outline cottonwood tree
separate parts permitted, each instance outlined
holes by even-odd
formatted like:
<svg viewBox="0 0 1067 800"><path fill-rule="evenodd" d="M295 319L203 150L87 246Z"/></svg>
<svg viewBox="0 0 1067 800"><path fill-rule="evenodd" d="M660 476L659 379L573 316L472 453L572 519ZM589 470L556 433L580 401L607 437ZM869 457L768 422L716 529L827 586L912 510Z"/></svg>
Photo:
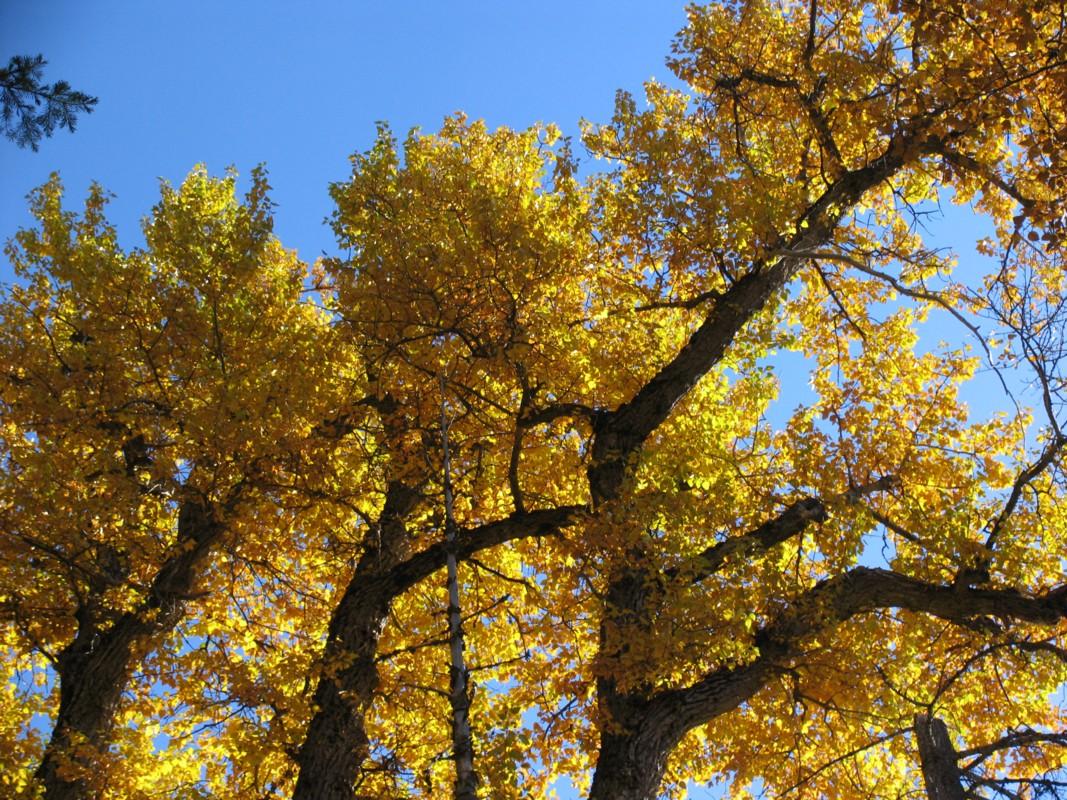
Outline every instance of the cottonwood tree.
<svg viewBox="0 0 1067 800"><path fill-rule="evenodd" d="M230 394L252 466L219 489L247 484L259 511L198 562L196 589L182 589L183 614L135 635L106 724L82 742L59 732L42 756L24 719L51 706L45 695L9 683L3 705L16 787L54 772L79 796L149 793L319 798L448 796L455 782L445 566L451 551L459 563L475 767L484 797L540 797L563 775L594 799L683 796L688 782L719 780L785 797L989 796L1057 789L1064 711L1048 699L1067 677L1062 638L1067 596L1063 567L1063 219L1067 10L1058 3L746 3L692 7L670 63L687 90L650 83L645 108L623 93L611 123L586 128L584 146L607 167L584 182L554 128L493 132L455 116L435 135L411 134L401 146L386 129L333 190L341 255L317 266L308 303L323 302L332 322L296 303L326 346L255 361L256 337L240 337L249 366L288 387L319 387L303 405L287 399L275 428L254 426L283 390ZM30 552L52 585L78 585L68 560L102 572L133 526L97 511L83 550L41 556L78 518L74 504L52 513L49 487L91 492L74 434L39 436L36 426L79 407L71 394L46 389L48 416L19 394L25 375L9 366L4 409L9 464L28 451L38 473L7 470L18 499L5 501L5 547L12 547L8 606L46 582L25 570ZM31 605L11 606L5 631L11 669L51 653L61 680L55 731L63 732L61 651L79 636L80 594L55 612L55 632L45 635ZM985 260L962 264L924 240L928 212L949 199L988 217ZM8 327L7 364L37 364L40 375L58 376L78 337L53 335L55 315ZM181 548L182 492L167 493L157 536ZM145 748L155 730L168 733L152 768L113 757ZM203 301L202 351L181 353L217 365L213 316ZM134 487L93 506L124 514L152 493ZM92 230L76 238L87 275L101 246ZM128 613L110 594L81 589L104 614ZM151 580L122 581L134 603L152 602ZM61 274L69 257L59 249L42 262L42 275ZM807 374L775 373L776 356L792 353ZM967 410L976 394L1004 398L999 411ZM112 473L121 476L129 434L111 448ZM28 525L36 501L64 525ZM147 560L146 576L168 563L166 549ZM300 352L316 366L313 381L299 375ZM230 444L206 463L229 463ZM14 712L18 692L37 705Z"/></svg>
<svg viewBox="0 0 1067 800"><path fill-rule="evenodd" d="M1043 732L1026 727L1019 729L1009 728L1000 738L958 751L943 720L921 713L916 716L913 730L917 740L926 791L929 797L941 799L979 797L986 793L1004 797L1034 796L1039 797L1060 797L1066 783L1058 772L1058 765L1053 765L1043 774L1014 776L1013 769L1020 759L1017 751L1049 744L1061 747L1067 745L1067 737L1061 732ZM1043 754L1039 752L1024 759L1031 764L1041 764Z"/></svg>
<svg viewBox="0 0 1067 800"><path fill-rule="evenodd" d="M38 725L18 730L14 687L8 684L5 725L15 726L6 744L2 782L7 793L26 789L28 776L18 771L19 756L41 745L35 781L46 797L132 796L137 783L121 770L122 759L152 749L150 733L140 724L163 698L133 676L146 670L174 683L167 673L196 672L196 654L161 652L176 628L209 641L221 618L202 602L189 622L189 606L222 582L231 594L241 590L234 574L277 546L290 551L293 512L286 508L287 475L312 457L303 444L307 430L327 412L315 387L334 369L324 317L301 299L306 269L273 238L265 175L257 171L243 203L234 198L234 177L216 180L197 170L177 189L167 187L145 226L146 248L124 253L104 217L105 194L94 188L80 217L62 209L59 180L53 180L31 198L40 229L21 232L7 249L20 282L8 288L2 309L3 475L0 499L5 567L1 587L7 663L16 670L46 664L53 690L50 734L42 744ZM47 708L31 697L24 714Z"/></svg>

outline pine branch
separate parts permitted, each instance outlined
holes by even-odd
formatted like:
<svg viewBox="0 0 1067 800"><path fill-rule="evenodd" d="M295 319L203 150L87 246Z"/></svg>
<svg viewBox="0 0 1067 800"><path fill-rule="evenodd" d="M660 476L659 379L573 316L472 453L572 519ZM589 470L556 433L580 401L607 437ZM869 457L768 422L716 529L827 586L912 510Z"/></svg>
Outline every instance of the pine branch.
<svg viewBox="0 0 1067 800"><path fill-rule="evenodd" d="M57 128L75 132L78 113L91 113L99 99L72 89L67 81L58 81L50 85L42 82L43 72L47 62L41 54L34 56L13 56L6 67L0 70L0 118L5 136L19 147L29 147L36 152L42 138L51 136Z"/></svg>

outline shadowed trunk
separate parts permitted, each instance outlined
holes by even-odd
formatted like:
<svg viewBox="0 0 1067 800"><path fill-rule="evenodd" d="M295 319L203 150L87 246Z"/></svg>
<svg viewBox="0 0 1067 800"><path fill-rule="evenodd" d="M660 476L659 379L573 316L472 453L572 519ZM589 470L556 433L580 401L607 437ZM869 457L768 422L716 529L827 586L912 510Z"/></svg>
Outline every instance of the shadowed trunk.
<svg viewBox="0 0 1067 800"><path fill-rule="evenodd" d="M761 659L748 666L721 670L688 690L661 692L643 699L613 691L607 693L612 722L609 729L602 731L597 765L588 800L645 800L658 797L668 757L686 733L693 727L695 718L710 719L732 710L747 700L763 686L774 670L766 660ZM613 688L598 684L598 690Z"/></svg>
<svg viewBox="0 0 1067 800"><path fill-rule="evenodd" d="M844 173L799 217L795 234L783 241L773 260L754 263L749 271L714 300L714 306L683 348L626 403L596 419L588 478L594 505L597 509L623 496L627 479L642 445L669 416L676 404L723 358L737 335L799 271L805 260L804 254L830 240L843 215L869 190L936 145L934 139L920 141L916 135L893 137L882 156L858 169ZM644 588L653 585L662 570L654 558L630 560L611 577L603 612L600 658L604 675L597 683L601 741L590 799L620 798L650 800L656 797L667 757L686 729L674 735L675 721L653 714L660 706L649 702L641 689L620 692L610 674L627 642L649 630L656 606ZM795 506L775 529L751 536L772 545L785 539L825 512L823 508ZM696 579L715 570L718 550L710 547L703 555L709 562L694 569ZM760 687L746 685L735 706Z"/></svg>
<svg viewBox="0 0 1067 800"><path fill-rule="evenodd" d="M360 767L369 756L369 739L365 730L365 717L379 684L379 675L375 658L378 642L387 619L394 595L389 586L388 573L403 558L407 535L403 519L418 503L419 493L399 481L391 481L376 533L368 537L368 545L331 619L323 662L323 671L314 696L315 713L298 757L300 771L293 800L351 800Z"/></svg>
<svg viewBox="0 0 1067 800"><path fill-rule="evenodd" d="M1067 585L1039 596L1027 596L1011 590L967 589L929 583L886 570L859 567L814 585L754 636L760 655L744 667L716 669L686 688L662 690L644 697L619 693L609 679L601 679L600 708L609 715L603 729L598 763L589 800L651 800L657 796L665 762L685 733L740 706L773 679L801 650L806 640L856 616L885 608L902 608L972 628L981 619L1017 620L1040 625L1057 625L1067 618ZM925 727L919 752L929 751L929 772L942 794L930 794L934 800L959 800L960 795L949 793L947 759L955 770L954 754L946 733ZM959 788L959 772L952 773Z"/></svg>
<svg viewBox="0 0 1067 800"><path fill-rule="evenodd" d="M945 723L941 720L926 714L918 714L915 718L914 725L925 786L929 800L966 800L957 763L957 754L953 746Z"/></svg>
<svg viewBox="0 0 1067 800"><path fill-rule="evenodd" d="M140 643L176 626L184 614L183 604L192 592L200 565L224 531L209 506L186 500L179 509L177 553L166 560L153 581L148 599L134 611L123 614L108 628L98 618L98 609L87 602L77 611L78 631L74 639L59 655L56 666L60 689L59 709L50 740L35 776L47 800L86 800L98 796L92 785L98 756L106 751L113 731L115 715L132 670L141 654Z"/></svg>
<svg viewBox="0 0 1067 800"><path fill-rule="evenodd" d="M311 800L351 800L355 781L370 749L364 719L372 703L379 678L374 654L393 598L446 566L449 549L444 542L438 542L400 562L398 553L370 549L363 556L331 620L324 662L326 666L315 695L316 711L297 760L300 768L294 799ZM551 535L587 515L585 506L569 506L525 512L457 533L455 550L458 561L484 550L516 539ZM396 484L390 493L395 493L392 509L419 498L416 492ZM382 536L371 538L377 542L402 542L386 532L386 522L402 531L400 519L386 517L383 511Z"/></svg>

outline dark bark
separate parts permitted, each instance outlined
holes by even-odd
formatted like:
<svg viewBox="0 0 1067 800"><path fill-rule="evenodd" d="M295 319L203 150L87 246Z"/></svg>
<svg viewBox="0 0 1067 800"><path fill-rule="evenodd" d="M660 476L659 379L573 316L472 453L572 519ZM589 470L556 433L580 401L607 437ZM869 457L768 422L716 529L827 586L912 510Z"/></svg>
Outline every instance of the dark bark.
<svg viewBox="0 0 1067 800"><path fill-rule="evenodd" d="M399 481L391 481L377 528L368 536L366 548L331 618L323 660L323 670L314 697L315 712L298 758L300 772L293 797L320 800L351 798L360 767L369 755L369 740L365 731L364 718L380 681L375 659L378 641L385 624L394 595L389 590L388 572L403 558L407 537L404 519L419 501L419 492Z"/></svg>
<svg viewBox="0 0 1067 800"><path fill-rule="evenodd" d="M671 720L687 718L686 706L698 706L705 713L715 716L738 706L762 686L771 671L766 661L752 666L718 673L699 689L695 688L682 700L675 700L669 693L654 698L650 694L620 693L611 677L604 678L599 685L604 697L602 708L610 718L609 730L602 734L601 756L589 798L647 798L655 795L661 782L667 756L688 728L675 726ZM669 577L679 577L695 583L705 579L722 568L729 558L745 557L768 550L805 530L811 523L825 521L828 517L826 504L818 498L805 498L787 507L779 516L764 523L747 533L718 543L699 553L685 569L668 571ZM632 636L642 619L636 612L644 606L649 585L644 570L635 569L616 579L606 600L614 609L631 609L627 616L615 615L612 620L616 635ZM895 478L885 477L833 498L855 503L865 495L890 488L896 484ZM605 642L606 631L602 629L602 651L614 656L623 645Z"/></svg>
<svg viewBox="0 0 1067 800"><path fill-rule="evenodd" d="M821 498L805 498L791 504L778 516L765 522L743 535L730 538L710 546L693 558L685 568L668 570L668 575L684 577L695 583L703 580L719 571L729 559L744 558L763 553L803 532L812 522L825 522L829 517L827 502L839 501L853 505L870 494L888 490L898 486L899 480L894 476L885 476L865 484L851 489L826 501Z"/></svg>
<svg viewBox="0 0 1067 800"><path fill-rule="evenodd" d="M823 244L829 239L842 217L867 191L893 175L907 163L935 147L934 140L923 142L922 147L908 138L893 139L883 155L865 167L843 174L799 217L796 234L785 241L771 263L757 262L752 270L717 298L711 311L683 348L627 402L614 411L601 413L595 420L592 459L588 474L594 503L599 503L616 497L621 489L629 461L644 442L667 418L674 407L723 357L736 336L749 321L767 306L772 297L789 282L805 262L804 253Z"/></svg>
<svg viewBox="0 0 1067 800"><path fill-rule="evenodd" d="M188 499L179 508L176 553L165 561L152 583L147 600L135 610L125 613L109 626L99 618L99 610L89 600L78 612L78 629L75 638L59 655L56 666L60 688L59 708L48 746L35 776L47 800L86 800L97 795L90 782L94 772L94 755L105 751L111 738L116 712L144 643L177 625L184 613L184 603L192 594L201 564L224 531L209 505Z"/></svg>
<svg viewBox="0 0 1067 800"><path fill-rule="evenodd" d="M965 794L961 781L961 775L957 763L958 756L953 746L945 723L941 720L926 714L919 714L915 716L914 726L925 786L929 800L965 800Z"/></svg>
<svg viewBox="0 0 1067 800"><path fill-rule="evenodd" d="M393 600L416 583L446 567L449 547L442 541L404 559L403 549L407 537L402 520L418 499L416 491L394 483L384 506L377 536L369 536L369 543L331 619L324 659L326 667L315 693L316 710L298 758L300 772L293 800L351 800L360 769L369 754L369 742L365 729L365 716L371 706L379 681L375 658L377 646ZM521 538L550 535L573 523L587 511L582 505L527 512L456 533L455 552L460 561L484 549Z"/></svg>
<svg viewBox="0 0 1067 800"><path fill-rule="evenodd" d="M588 508L582 504L513 514L509 517L459 532L456 541L456 558L462 561L485 549L519 539L556 535L561 528L569 527L588 514ZM446 566L447 548L445 542L439 542L410 557L389 571L387 578L390 591L399 594Z"/></svg>
<svg viewBox="0 0 1067 800"><path fill-rule="evenodd" d="M864 167L841 175L797 220L796 233L784 241L771 262L760 261L716 300L713 308L683 348L627 402L614 411L600 414L595 421L588 479L595 509L620 497L633 458L647 439L667 418L676 404L721 360L736 336L795 275L804 262L803 253L828 242L842 217L869 190L939 143L901 135L892 139L883 155ZM632 592L628 587L653 585L660 567L652 560L631 559L610 581L601 632L602 676L596 682L602 735L591 797L655 797L665 759L689 724L674 735L678 721L658 716L641 689L621 694L611 676L612 662L629 637L641 637L655 611L645 592ZM729 555L745 547L766 548L786 539L826 512L818 501L801 501L788 510L777 523L770 523L743 542L709 548L694 570L697 580L717 570ZM621 795L627 780L635 781L649 769L655 774L633 784L645 788ZM749 671L741 671L749 694L757 688ZM641 717L664 719L667 729L661 731L651 722L640 722ZM641 748L654 746L665 750L645 753ZM749 695L741 692L737 703Z"/></svg>
<svg viewBox="0 0 1067 800"><path fill-rule="evenodd" d="M668 757L692 725L681 724L681 720L690 720L698 713L710 720L739 706L764 686L775 670L767 660L759 659L750 665L719 670L688 690L663 692L643 697L609 691L606 700L601 699L600 708L610 714L609 721L603 721L598 760L588 800L647 800L658 797Z"/></svg>
<svg viewBox="0 0 1067 800"><path fill-rule="evenodd" d="M813 522L823 522L829 519L825 505L819 498L805 498L790 505L777 517L767 521L744 535L732 537L708 547L694 558L685 571L673 570L670 574L681 574L695 583L703 580L719 571L732 558L745 558L765 551L792 538L806 529Z"/></svg>
<svg viewBox="0 0 1067 800"><path fill-rule="evenodd" d="M787 609L755 635L759 656L748 666L716 669L689 687L661 691L641 697L610 692L601 701L601 709L608 713L590 799L622 798L644 800L656 797L665 762L681 738L690 730L740 706L800 654L806 639L843 623L857 615L885 608L900 608L931 615L970 628L995 625L994 620L1054 625L1067 617L1067 585L1040 596L1027 596L1011 590L973 589L931 584L890 571L860 567L818 584L792 602Z"/></svg>

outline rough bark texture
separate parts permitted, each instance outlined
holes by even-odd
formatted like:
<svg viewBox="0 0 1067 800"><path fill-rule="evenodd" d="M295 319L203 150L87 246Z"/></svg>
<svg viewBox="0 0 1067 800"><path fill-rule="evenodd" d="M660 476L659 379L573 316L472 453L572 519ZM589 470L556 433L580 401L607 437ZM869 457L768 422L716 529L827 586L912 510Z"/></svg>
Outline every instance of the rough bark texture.
<svg viewBox="0 0 1067 800"><path fill-rule="evenodd" d="M166 560L154 579L147 600L135 610L123 614L109 626L100 617L99 610L88 601L78 612L78 631L73 641L59 654L57 666L60 689L59 709L50 740L35 778L43 788L46 800L84 800L96 796L91 784L96 754L103 753L110 741L116 712L139 653L140 642L176 626L184 612L183 603L191 594L202 562L224 531L207 504L186 500L179 509L176 554Z"/></svg>
<svg viewBox="0 0 1067 800"><path fill-rule="evenodd" d="M716 669L689 687L662 691L649 695L619 694L610 681L602 681L597 688L609 688L600 705L609 715L602 737L600 756L589 800L616 798L646 800L657 796L667 756L687 732L743 704L801 652L803 641L863 613L886 608L902 608L939 617L962 626L994 625L993 619L1053 625L1067 617L1067 586L1036 598L1005 590L969 589L928 583L886 570L859 567L816 585L795 600L786 611L755 634L760 656L747 666Z"/></svg>
<svg viewBox="0 0 1067 800"><path fill-rule="evenodd" d="M416 583L446 567L449 547L442 541L402 560L406 535L402 521L419 497L415 491L395 483L384 506L377 537L372 535L330 623L324 661L327 669L316 690L314 715L298 759L300 770L294 800L351 800L355 781L369 753L364 720L378 686L379 677L375 660L377 646L393 600ZM455 553L461 560L481 550L520 538L551 535L572 524L586 512L585 506L570 506L562 508L527 512L456 533Z"/></svg>
<svg viewBox="0 0 1067 800"><path fill-rule="evenodd" d="M369 742L365 729L364 719L379 683L379 675L375 660L377 645L388 615L393 595L389 592L388 572L402 557L407 535L403 520L419 500L418 491L394 480L389 487L377 530L368 539L368 544L331 620L323 661L323 671L314 696L315 712L298 758L300 771L294 797L310 800L348 800L352 796L359 769L368 756Z"/></svg>
<svg viewBox="0 0 1067 800"><path fill-rule="evenodd" d="M602 731L600 753L588 800L642 800L658 797L668 756L688 730L694 727L693 719L706 716L710 719L734 709L761 689L774 670L766 660L759 660L747 666L720 670L709 676L697 686L685 691L668 691L645 697L610 692L607 700L612 722Z"/></svg>
<svg viewBox="0 0 1067 800"><path fill-rule="evenodd" d="M629 402L596 418L588 479L595 509L620 497L635 453L698 381L721 360L736 336L796 274L804 262L803 253L828 241L841 218L869 189L896 173L905 164L936 144L902 136L892 139L883 155L865 167L843 174L799 218L795 234L785 241L774 262L760 262L716 299L710 312L680 352L642 387ZM612 661L629 636L638 636L653 612L644 593L631 591L632 586L648 586L658 566L653 561L634 567L632 562L611 579L604 611L601 638L602 677L598 679L597 688L602 735L591 797L655 798L669 750L677 743L675 717L661 716L642 690L621 694L610 674ZM819 506L801 501L776 524L755 533L747 545L770 547L796 533L825 511ZM709 564L696 567L697 577L719 568L732 545L701 554ZM759 687L746 683L747 689L738 695L740 702Z"/></svg>
<svg viewBox="0 0 1067 800"><path fill-rule="evenodd" d="M924 714L920 714L915 717L914 727L928 800L965 800L965 793L961 783L961 776L957 763L957 754L952 744L946 725L942 720Z"/></svg>

